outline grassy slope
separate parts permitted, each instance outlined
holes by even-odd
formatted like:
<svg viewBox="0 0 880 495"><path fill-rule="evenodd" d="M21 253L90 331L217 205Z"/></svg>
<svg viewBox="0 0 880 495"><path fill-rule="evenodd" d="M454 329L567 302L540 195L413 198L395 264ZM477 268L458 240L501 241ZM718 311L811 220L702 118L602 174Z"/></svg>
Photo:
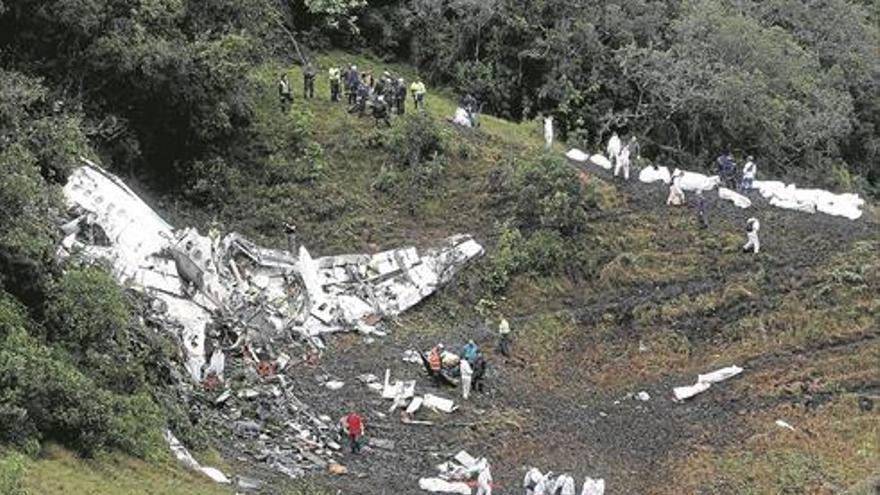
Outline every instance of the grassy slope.
<svg viewBox="0 0 880 495"><path fill-rule="evenodd" d="M650 384L662 389L713 366L740 363L749 369L748 379L737 381L702 399L704 405L724 394L739 419L728 427L727 441L695 424L687 453L672 450L661 466L631 478L654 493L765 493L817 491L827 482L840 487L867 478L880 462L880 414L859 412L854 394L880 386L880 348L875 330L880 313L876 295L880 282L877 234L853 245L849 233L796 224L799 214L767 212L765 225L793 224L791 228L766 233L767 254L744 261L738 250L742 212L718 219L707 234L694 229L691 211L658 208L662 193L645 203L589 174L615 206L596 215L589 249L598 269L591 280L518 276L501 298L485 293L478 280L488 264L481 261L450 288L398 321L398 334L441 338L463 321L480 320L474 306L480 298L492 298L515 325L518 353L526 362L523 385L538 394L550 391L563 397L584 398L584 389L612 395ZM302 102L299 68L288 69L296 93L295 110L290 116L279 115L273 87L278 67L264 67L254 75L267 88L258 114L268 132L283 118L301 118L311 137L323 147L323 175L313 182L255 187L212 214L224 224L267 243L282 244L280 224L296 221L309 248L320 254L372 250L410 243L422 244L456 232L474 233L492 251L497 222L506 215L487 201L486 178L500 161L536 157L544 146L538 122L516 124L484 116L480 133L444 126L448 161L436 185L415 195L399 188L380 193L372 185L389 160L387 151L375 144L385 139L369 119L357 119L345 113L345 104L329 105L326 67L354 62L378 75L385 66L376 60L333 52L321 58L316 100ZM138 493L127 486L61 455L61 460L38 461L28 480L81 479L94 485L93 493ZM438 121L453 113L452 95L429 89L427 109ZM168 466L130 468L127 460L109 466L148 483ZM772 424L782 417L806 433L789 435ZM802 242L812 243L821 255L787 252ZM204 225L209 219L201 211L184 211L182 217ZM203 483L195 480L183 493L215 493ZM406 66L388 67L411 81L415 72ZM504 414L531 417L513 406ZM504 451L492 458L504 462ZM804 405L817 396L817 405Z"/></svg>

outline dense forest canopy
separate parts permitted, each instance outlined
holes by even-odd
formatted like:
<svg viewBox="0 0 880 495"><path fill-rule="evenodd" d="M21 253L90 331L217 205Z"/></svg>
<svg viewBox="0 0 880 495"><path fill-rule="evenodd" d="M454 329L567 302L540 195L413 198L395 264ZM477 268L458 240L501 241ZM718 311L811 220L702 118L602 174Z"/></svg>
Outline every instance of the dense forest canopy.
<svg viewBox="0 0 880 495"><path fill-rule="evenodd" d="M728 1L718 0L628 0L609 2L588 0L490 1L455 0L442 2L414 0L372 2L358 23L363 47L416 62L431 78L477 94L487 103L483 110L512 119L529 118L542 113L553 114L565 134L574 141L593 146L606 139L612 130L637 133L648 141L646 153L652 158L705 167L723 146L756 156L770 169L796 176L812 175L810 169L822 169L827 177L834 167L859 174L875 186L880 178L880 14L876 1L816 0Z"/></svg>

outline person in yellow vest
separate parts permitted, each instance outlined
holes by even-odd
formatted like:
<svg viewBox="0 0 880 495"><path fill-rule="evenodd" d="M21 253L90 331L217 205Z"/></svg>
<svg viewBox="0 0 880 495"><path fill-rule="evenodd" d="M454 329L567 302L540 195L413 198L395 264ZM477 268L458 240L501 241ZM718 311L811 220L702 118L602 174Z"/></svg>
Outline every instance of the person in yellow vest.
<svg viewBox="0 0 880 495"><path fill-rule="evenodd" d="M410 91L412 95L416 109L424 109L424 101L426 93L426 88L424 84L420 78L417 78L410 87Z"/></svg>
<svg viewBox="0 0 880 495"><path fill-rule="evenodd" d="M330 102L338 102L340 93L341 81L341 71L339 67L329 67L328 74L330 86Z"/></svg>
<svg viewBox="0 0 880 495"><path fill-rule="evenodd" d="M502 317L499 326L499 350L503 356L510 357L510 326L506 318Z"/></svg>

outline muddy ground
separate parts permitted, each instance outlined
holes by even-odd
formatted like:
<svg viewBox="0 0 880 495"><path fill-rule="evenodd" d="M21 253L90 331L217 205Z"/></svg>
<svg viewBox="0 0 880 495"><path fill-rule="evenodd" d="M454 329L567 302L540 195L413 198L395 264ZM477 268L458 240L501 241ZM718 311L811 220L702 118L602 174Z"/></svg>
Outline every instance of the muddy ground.
<svg viewBox="0 0 880 495"><path fill-rule="evenodd" d="M351 334L332 338L319 366L294 365L287 373L297 384L299 398L320 412L338 419L350 407L365 415L367 436L395 442L392 450L369 448L360 455L342 454L341 461L348 469L347 476L317 474L318 482L346 494L416 494L418 478L435 474L435 466L460 449L491 460L498 494L521 493L521 481L528 466L574 475L579 488L585 476L605 478L608 494L676 493L676 462L702 449L734 446L755 434L747 418L785 402L809 409L846 392L880 393L880 376L829 394L792 393L788 390L761 389L748 383L758 373L779 373L847 355L857 349L880 345L880 330L855 334L834 341L794 347L775 346L732 360L713 352L721 328L737 319L769 310L840 249L862 239L877 239L879 225L870 220L851 221L821 214L811 215L771 207L755 192L750 195L754 206L744 211L707 193L710 228L700 232L692 212L665 208L666 186L617 181L604 172L591 167L583 169L615 184L626 200L623 207L591 219L596 230L623 222L668 222L670 229L691 229L690 236L714 236L730 232L744 243L746 218L756 215L761 221L762 253L756 256L709 249L699 252L714 267L671 282L615 285L577 292L558 311L570 318L577 330L552 352L551 363L538 366L529 361L535 354L515 343L513 360L506 360L496 353L494 329L478 318L442 314L445 306L427 300L405 327L434 317L449 324L440 332L399 331L398 324L390 324L390 336L369 341ZM460 401L458 389L436 390L419 366L401 361L403 351L428 348L440 339L449 347L461 346L471 337L479 343L490 360L485 393L476 393L452 415L420 410L417 419L434 421L434 426L404 425L396 413L388 413L389 403L357 381L356 376L367 372L382 377L387 367L393 379L417 379L417 393L436 393ZM628 375L628 367L642 359L631 351L645 336L645 330L634 319L634 309L687 294L697 295L723 289L731 279L751 275L773 287L761 299L722 306L709 312L681 317L674 322L675 331L688 337L692 347L690 359L667 370ZM672 400L672 387L694 383L696 374L733 363L747 368L743 374L680 404ZM661 228L653 241L658 251L681 252L680 237ZM317 375L328 375L347 384L339 391L330 391L315 380ZM440 298L454 298L466 286L458 282L445 289ZM525 311L510 315L513 326L534 316ZM644 403L630 396L644 390L652 397ZM595 356L598 349L617 349L620 353ZM271 476L257 465L251 471L258 477ZM603 324L614 332L592 331Z"/></svg>

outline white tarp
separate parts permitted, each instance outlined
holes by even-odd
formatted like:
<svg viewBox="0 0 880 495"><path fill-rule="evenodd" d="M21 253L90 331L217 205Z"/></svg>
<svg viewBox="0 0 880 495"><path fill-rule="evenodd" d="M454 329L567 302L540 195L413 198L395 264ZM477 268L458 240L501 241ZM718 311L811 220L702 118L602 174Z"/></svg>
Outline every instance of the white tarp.
<svg viewBox="0 0 880 495"><path fill-rule="evenodd" d="M584 162L589 161L590 155L576 148L572 148L566 153L566 157L574 161L580 162Z"/></svg>
<svg viewBox="0 0 880 495"><path fill-rule="evenodd" d="M723 187L719 187L718 190L720 199L728 200L733 202L737 207L742 208L749 208L751 205L751 201L746 197L733 191L733 190Z"/></svg>
<svg viewBox="0 0 880 495"><path fill-rule="evenodd" d="M419 481L419 488L426 491L437 493L449 493L465 495L471 495L472 491L470 487L467 483L458 481L452 482L444 480L440 478L421 478Z"/></svg>
<svg viewBox="0 0 880 495"><path fill-rule="evenodd" d="M697 382L696 384L688 386L676 387L673 389L674 395L677 400L682 400L687 399L705 391L709 389L711 385L710 383L702 382Z"/></svg>
<svg viewBox="0 0 880 495"><path fill-rule="evenodd" d="M854 220L860 218L862 214L861 208L866 202L857 195L850 193L837 194L821 189L800 189L794 184L785 184L779 181L754 181L753 185L763 197L770 200L771 205L782 208L812 213L817 211L834 216L839 216Z"/></svg>
<svg viewBox="0 0 880 495"><path fill-rule="evenodd" d="M589 161L595 165L607 170L611 170L612 164L610 160L601 154L595 154L589 157Z"/></svg>
<svg viewBox="0 0 880 495"><path fill-rule="evenodd" d="M698 173L685 171L681 171L681 178L679 179L679 183L682 190L687 191L708 191L713 189L720 184L720 180L718 176L708 176Z"/></svg>
<svg viewBox="0 0 880 495"><path fill-rule="evenodd" d="M671 181L671 175L669 169L663 166L657 167L648 166L642 169L639 173L639 181L645 183L652 183L660 181L668 185Z"/></svg>

